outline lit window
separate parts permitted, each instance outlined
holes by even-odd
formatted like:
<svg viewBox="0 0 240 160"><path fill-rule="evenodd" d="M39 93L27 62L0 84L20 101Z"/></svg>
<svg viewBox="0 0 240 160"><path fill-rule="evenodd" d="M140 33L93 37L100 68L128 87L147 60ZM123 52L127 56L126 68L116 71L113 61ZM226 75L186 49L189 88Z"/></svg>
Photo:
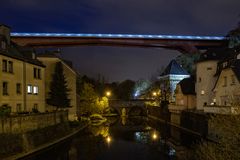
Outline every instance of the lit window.
<svg viewBox="0 0 240 160"><path fill-rule="evenodd" d="M31 85L28 85L27 88L27 93L30 94L34 91L31 90L33 89Z"/></svg>
<svg viewBox="0 0 240 160"><path fill-rule="evenodd" d="M38 86L33 86L33 94L38 94Z"/></svg>
<svg viewBox="0 0 240 160"><path fill-rule="evenodd" d="M205 93L205 91L203 89L201 92L201 95L204 95Z"/></svg>
<svg viewBox="0 0 240 160"><path fill-rule="evenodd" d="M223 64L223 68L227 67L228 63L229 62L224 62Z"/></svg>

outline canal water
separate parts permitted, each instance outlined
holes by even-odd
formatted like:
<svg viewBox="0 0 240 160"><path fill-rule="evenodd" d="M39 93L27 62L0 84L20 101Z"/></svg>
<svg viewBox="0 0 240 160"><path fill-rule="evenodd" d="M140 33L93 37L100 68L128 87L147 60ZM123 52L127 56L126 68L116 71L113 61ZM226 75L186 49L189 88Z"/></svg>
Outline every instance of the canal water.
<svg viewBox="0 0 240 160"><path fill-rule="evenodd" d="M90 126L83 131L76 135L72 138L55 146L25 159L32 160L136 160L164 160L175 159L175 150L167 145L165 142L165 133L158 128L151 124L146 118L140 117L128 118L122 117L113 117L108 119L107 123L100 126Z"/></svg>

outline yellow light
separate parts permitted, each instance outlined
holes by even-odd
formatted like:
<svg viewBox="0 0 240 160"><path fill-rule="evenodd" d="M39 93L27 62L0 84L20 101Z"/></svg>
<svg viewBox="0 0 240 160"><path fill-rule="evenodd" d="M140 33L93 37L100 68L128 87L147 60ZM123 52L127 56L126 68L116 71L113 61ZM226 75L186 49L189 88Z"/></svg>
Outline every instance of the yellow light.
<svg viewBox="0 0 240 160"><path fill-rule="evenodd" d="M106 96L109 96L107 97L111 96L111 92L109 91L107 91L106 94Z"/></svg>
<svg viewBox="0 0 240 160"><path fill-rule="evenodd" d="M107 143L110 143L111 141L111 137L108 136L106 139Z"/></svg>
<svg viewBox="0 0 240 160"><path fill-rule="evenodd" d="M157 96L157 93L155 92L152 93L153 96Z"/></svg>
<svg viewBox="0 0 240 160"><path fill-rule="evenodd" d="M153 133L152 137L154 141L155 140L158 138L158 137L156 133Z"/></svg>

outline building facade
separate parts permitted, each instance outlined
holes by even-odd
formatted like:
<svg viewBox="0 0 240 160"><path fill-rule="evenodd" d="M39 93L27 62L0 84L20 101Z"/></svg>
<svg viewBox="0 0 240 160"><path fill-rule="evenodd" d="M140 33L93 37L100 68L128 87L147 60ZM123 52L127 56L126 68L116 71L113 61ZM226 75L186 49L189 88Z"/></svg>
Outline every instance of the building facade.
<svg viewBox="0 0 240 160"><path fill-rule="evenodd" d="M161 87L161 94L164 95L169 94L168 98L166 99L171 102L175 102L175 93L176 86L182 79L190 77L190 76L187 72L187 71L182 68L175 60L172 60L168 65L163 72L158 78L161 84L160 89Z"/></svg>
<svg viewBox="0 0 240 160"><path fill-rule="evenodd" d="M44 53L46 54L42 54L38 55L37 59L41 61L46 67L45 78L45 91L46 99L48 98L50 90L50 85L52 80L52 76L54 73L55 65L60 62L63 66L63 70L67 83L67 87L69 90L68 95L69 93L68 97L70 100L70 107L68 108L69 112L69 119L71 120L75 120L77 116L77 102L76 83L77 74L74 70L69 63L63 60L57 56L53 53ZM46 110L50 111L55 109L57 108L47 104L46 105Z"/></svg>
<svg viewBox="0 0 240 160"><path fill-rule="evenodd" d="M1 73L0 76L1 85L0 94L0 106L10 106L12 112L32 112L33 110L43 112L45 112L45 87L44 82L45 80L43 75L45 74L45 66L33 56L35 53L26 54L18 49L16 45L12 44L10 40L10 30L8 26L0 25L0 69Z"/></svg>

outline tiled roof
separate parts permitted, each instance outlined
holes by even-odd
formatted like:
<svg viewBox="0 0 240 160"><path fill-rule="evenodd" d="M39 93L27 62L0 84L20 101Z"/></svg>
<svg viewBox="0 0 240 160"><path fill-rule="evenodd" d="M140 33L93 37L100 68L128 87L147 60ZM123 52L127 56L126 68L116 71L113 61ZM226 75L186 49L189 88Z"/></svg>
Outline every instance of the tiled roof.
<svg viewBox="0 0 240 160"><path fill-rule="evenodd" d="M29 52L26 50L22 50L19 48L18 47L16 44L12 43L9 46L8 45L6 50L1 50L0 53L2 55L10 57L16 59L27 62L28 63L29 63L40 66L45 67L39 60L35 59L31 58L33 57L25 56L27 55L23 52Z"/></svg>
<svg viewBox="0 0 240 160"><path fill-rule="evenodd" d="M195 92L195 79L192 77L188 77L190 78L186 78L179 82L179 84L181 88L181 90L183 94L193 95L197 94Z"/></svg>
<svg viewBox="0 0 240 160"><path fill-rule="evenodd" d="M180 75L189 75L186 70L181 67L176 61L177 60L172 60L168 65L160 76L171 75L169 74Z"/></svg>

